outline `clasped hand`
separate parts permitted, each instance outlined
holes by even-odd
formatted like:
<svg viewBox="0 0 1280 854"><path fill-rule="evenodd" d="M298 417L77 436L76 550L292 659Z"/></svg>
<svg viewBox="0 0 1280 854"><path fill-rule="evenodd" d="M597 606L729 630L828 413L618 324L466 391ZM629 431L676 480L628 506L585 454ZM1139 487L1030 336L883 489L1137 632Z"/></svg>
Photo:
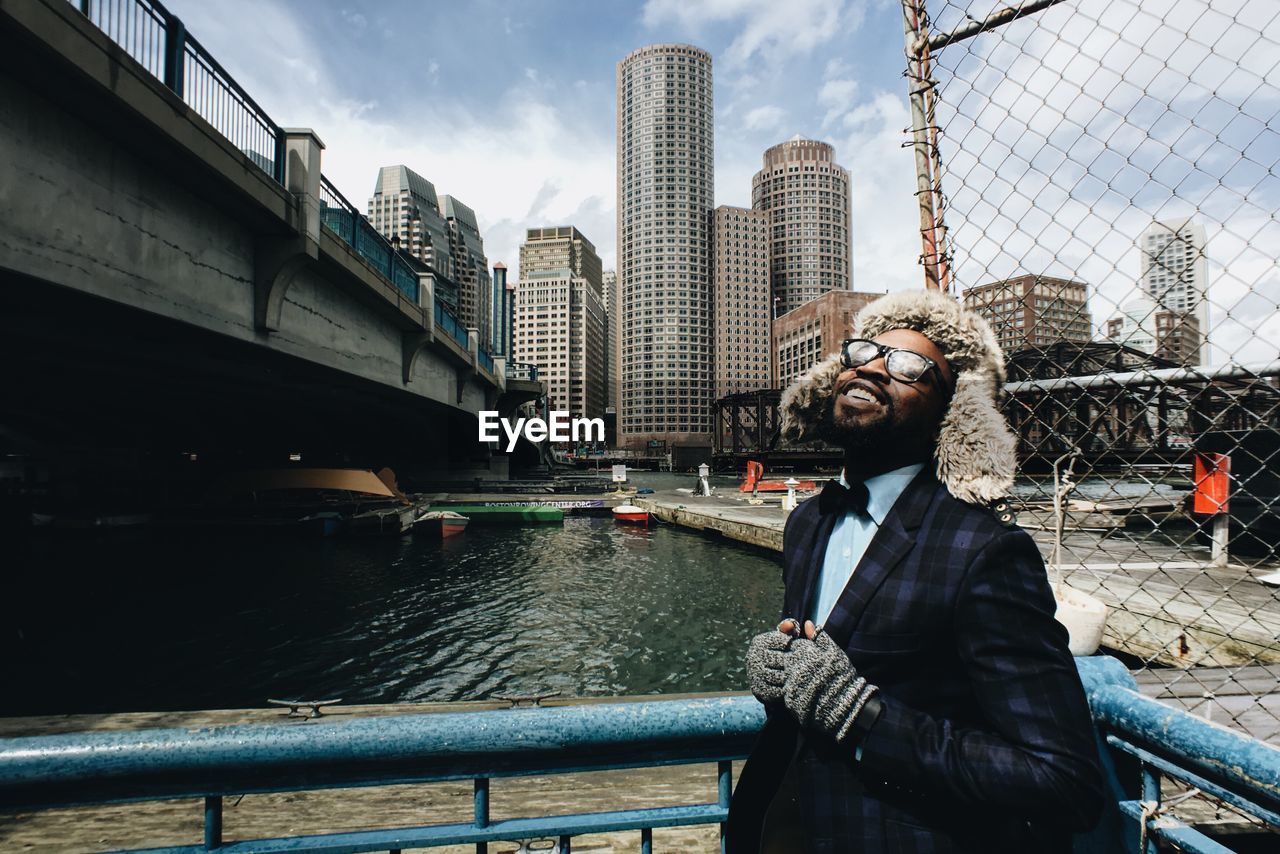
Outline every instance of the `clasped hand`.
<svg viewBox="0 0 1280 854"><path fill-rule="evenodd" d="M841 743L846 739L859 712L876 688L860 677L843 649L810 621L805 621L803 636L799 631L798 621L789 619L780 624L777 631L764 632L752 639L746 656L752 693L764 704L771 705L781 701L802 727L820 729Z"/></svg>

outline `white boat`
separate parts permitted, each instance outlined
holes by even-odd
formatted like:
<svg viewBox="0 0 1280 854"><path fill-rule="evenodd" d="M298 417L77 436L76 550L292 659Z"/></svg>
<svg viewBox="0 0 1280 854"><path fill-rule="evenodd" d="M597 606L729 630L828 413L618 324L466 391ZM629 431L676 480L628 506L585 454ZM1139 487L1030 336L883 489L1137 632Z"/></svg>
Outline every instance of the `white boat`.
<svg viewBox="0 0 1280 854"><path fill-rule="evenodd" d="M635 524L648 525L651 520L651 516L648 511L643 508L630 504L624 504L614 507L612 511L615 521L627 524Z"/></svg>

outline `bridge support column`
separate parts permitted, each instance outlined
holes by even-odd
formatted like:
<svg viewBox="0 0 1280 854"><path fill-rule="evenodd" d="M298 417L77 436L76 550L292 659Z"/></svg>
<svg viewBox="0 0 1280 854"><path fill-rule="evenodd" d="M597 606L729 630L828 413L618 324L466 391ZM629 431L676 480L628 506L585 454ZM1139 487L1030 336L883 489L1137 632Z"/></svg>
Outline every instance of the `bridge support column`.
<svg viewBox="0 0 1280 854"><path fill-rule="evenodd" d="M281 309L285 294L296 273L312 260L318 258L321 221L320 195L321 155L324 146L313 130L302 128L281 129L285 136L285 154L284 185L298 203L297 234L282 236L262 236L255 249L255 325L257 329L270 332L278 329Z"/></svg>
<svg viewBox="0 0 1280 854"><path fill-rule="evenodd" d="M434 339L435 330L434 295L434 277L427 273L418 273L417 277L419 289L419 304L428 310L424 312L425 331L402 332L402 382L407 385L411 380L414 363L418 356Z"/></svg>

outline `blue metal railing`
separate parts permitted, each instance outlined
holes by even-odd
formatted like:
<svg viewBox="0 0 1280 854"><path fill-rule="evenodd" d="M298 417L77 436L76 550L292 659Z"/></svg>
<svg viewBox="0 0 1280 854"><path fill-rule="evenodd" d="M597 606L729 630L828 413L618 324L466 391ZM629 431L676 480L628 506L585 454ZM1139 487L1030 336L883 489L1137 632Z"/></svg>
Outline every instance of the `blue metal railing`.
<svg viewBox="0 0 1280 854"><path fill-rule="evenodd" d="M508 362L506 373L508 379L533 381L537 381L538 377L538 369L536 365L528 363L512 362Z"/></svg>
<svg viewBox="0 0 1280 854"><path fill-rule="evenodd" d="M193 845L183 851L216 847L225 851L372 851L558 836L563 852L574 835L724 822L728 812L732 759L745 757L764 719L759 706L750 696L730 698L398 716L296 726L235 726L212 729L97 733L0 740L0 808L37 809L79 804L203 797L206 805L205 846ZM475 780L474 814L472 822L222 843L222 798L229 795L469 779ZM497 777L717 762L716 776L707 780L715 799L700 804L491 821L488 782Z"/></svg>
<svg viewBox="0 0 1280 854"><path fill-rule="evenodd" d="M197 113L276 181L283 184L285 138L281 129L248 94L186 30L181 21L156 0L71 0L71 4L152 75L180 97Z"/></svg>
<svg viewBox="0 0 1280 854"><path fill-rule="evenodd" d="M723 823L727 816L733 760L745 757L764 718L760 705L748 695L724 698L413 715L294 726L248 725L206 729L99 732L0 740L0 808L29 811L100 803L197 797L205 799L205 842L176 850L275 851L369 851L534 838L558 838L565 853L573 835L639 829L644 841L654 827ZM1280 750L1141 695L1124 666L1110 658L1077 660L1110 768L1120 753L1138 760L1141 778L1124 782L1109 770L1113 812L1128 822L1120 829L1105 819L1098 830L1077 840L1076 851L1137 851L1138 828L1145 815L1149 854L1164 840L1192 853L1225 851L1214 840L1160 812L1160 776L1177 778L1269 824L1280 827ZM474 806L472 822L222 843L222 799L228 795L458 780L474 780ZM668 807L490 820L489 785L493 778L711 762L717 763L714 801Z"/></svg>
<svg viewBox="0 0 1280 854"><path fill-rule="evenodd" d="M436 326L446 332L465 349L469 346L467 331L452 313L437 299L434 310Z"/></svg>
<svg viewBox="0 0 1280 854"><path fill-rule="evenodd" d="M483 348L479 348L478 353L478 359L480 366L486 370L490 375L494 374L495 368L494 361L491 355Z"/></svg>
<svg viewBox="0 0 1280 854"><path fill-rule="evenodd" d="M410 265L398 255L388 240L368 223L364 216L322 175L320 199L321 209L321 222L337 236L354 249L372 267L399 290L415 302L419 302L419 285L417 276Z"/></svg>

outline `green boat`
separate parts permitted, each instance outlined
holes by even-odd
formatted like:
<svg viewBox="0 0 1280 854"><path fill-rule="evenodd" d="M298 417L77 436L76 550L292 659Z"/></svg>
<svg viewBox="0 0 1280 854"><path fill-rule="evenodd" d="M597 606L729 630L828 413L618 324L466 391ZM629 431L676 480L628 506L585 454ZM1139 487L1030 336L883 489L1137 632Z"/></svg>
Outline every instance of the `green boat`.
<svg viewBox="0 0 1280 854"><path fill-rule="evenodd" d="M452 511L463 515L476 524L494 524L563 523L564 511L557 507L533 504L504 504L491 505L467 504L433 505L432 509Z"/></svg>

